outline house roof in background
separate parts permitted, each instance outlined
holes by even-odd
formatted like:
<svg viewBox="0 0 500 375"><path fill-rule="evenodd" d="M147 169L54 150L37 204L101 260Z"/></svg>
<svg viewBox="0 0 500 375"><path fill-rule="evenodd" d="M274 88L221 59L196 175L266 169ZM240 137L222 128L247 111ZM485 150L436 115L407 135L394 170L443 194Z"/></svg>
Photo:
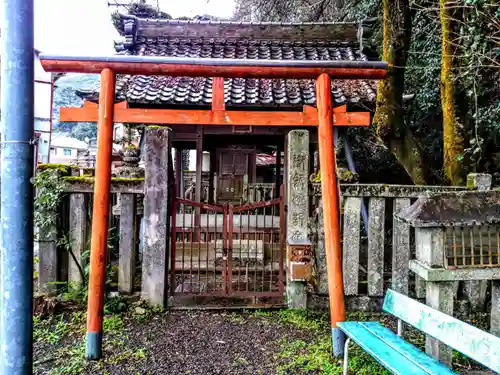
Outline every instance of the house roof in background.
<svg viewBox="0 0 500 375"><path fill-rule="evenodd" d="M123 15L124 41L114 44L118 53L126 55L237 59L316 60L338 60L361 61L369 60L367 49L362 49L363 42L371 33L371 21L363 23L300 23L296 24L195 21L144 19ZM163 76L138 76L122 75L117 78L117 99L132 103L171 106L210 106L212 93L212 78L175 77ZM305 104L315 105L315 80L279 79L225 79L225 98L227 106L283 106L300 107ZM376 80L335 80L332 85L333 100L336 105L348 104L373 105L376 97ZM88 90L84 95L95 99L97 92Z"/></svg>
<svg viewBox="0 0 500 375"><path fill-rule="evenodd" d="M88 147L87 143L86 143L75 138L70 137L63 135L58 135L57 133L53 133L53 136L51 142L51 147L66 148L68 148L80 150L86 150Z"/></svg>

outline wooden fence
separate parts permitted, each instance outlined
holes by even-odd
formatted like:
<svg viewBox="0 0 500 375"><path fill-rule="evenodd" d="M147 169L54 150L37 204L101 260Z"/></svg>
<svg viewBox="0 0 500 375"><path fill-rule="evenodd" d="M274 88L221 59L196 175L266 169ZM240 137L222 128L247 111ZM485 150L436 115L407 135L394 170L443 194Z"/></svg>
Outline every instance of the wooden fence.
<svg viewBox="0 0 500 375"><path fill-rule="evenodd" d="M73 258L81 260L90 249L93 185L85 182L76 182L67 185L65 190L67 194L59 212L61 227L54 230L49 238L40 232L38 244L38 275L39 291L44 292L55 293L58 283L67 281L70 286L82 282L81 271L85 269L85 263L79 268ZM124 294L130 294L137 290L136 286L140 284L140 272L136 273L136 265L140 265L140 261L137 256L139 252L140 224L142 213L143 181L125 182L112 182L110 202L110 235L108 239L108 262L111 266L113 284L117 286L118 291ZM70 254L57 243L56 231L60 234L66 234L70 242Z"/></svg>
<svg viewBox="0 0 500 375"><path fill-rule="evenodd" d="M386 288L390 287L404 294L422 298L424 291L421 283L415 281L408 268L408 261L415 251L414 242L414 231L409 225L393 220L393 214L413 203L419 196L445 192L465 190L465 187L378 185L341 185L342 203L341 217L342 221L342 238L343 260L344 290L347 297L349 310L378 310ZM328 293L324 250L320 184L311 184L310 195L312 213L310 223L313 244L315 248L317 277L316 284L316 291L320 296Z"/></svg>
<svg viewBox="0 0 500 375"><path fill-rule="evenodd" d="M409 205L421 195L430 195L445 191L460 191L466 188L422 186L359 185L341 185L342 199L342 212L344 285L350 308L356 310L375 310L380 306L371 302L380 300L388 286L403 293L423 297L421 286L410 274L408 268L408 260L414 251L413 231L408 225L393 220L393 213ZM140 293L141 265L139 246L141 234L140 223L142 215L143 181L138 181L132 184L112 183L114 213L112 226L117 228L117 240L115 252L111 251L110 261L116 277L117 289L122 294ZM69 215L69 234L72 252L78 257L88 249L91 224L92 184L74 183L67 187L69 209L65 212ZM317 279L315 283L317 295L327 295L326 264L324 249L320 186L316 184L310 184L311 211L310 220L311 239L314 245L316 258L315 263ZM79 270L69 256L66 262L67 266L40 264L40 284L60 281L59 276L66 273L53 270L67 267L67 280L72 281L80 281ZM273 193L273 184L250 184L246 187L245 200L249 203L268 199ZM40 242L40 252L46 251L48 242ZM366 215L363 214L363 204L366 208ZM363 216L368 220L365 226ZM48 257L48 262L54 261Z"/></svg>

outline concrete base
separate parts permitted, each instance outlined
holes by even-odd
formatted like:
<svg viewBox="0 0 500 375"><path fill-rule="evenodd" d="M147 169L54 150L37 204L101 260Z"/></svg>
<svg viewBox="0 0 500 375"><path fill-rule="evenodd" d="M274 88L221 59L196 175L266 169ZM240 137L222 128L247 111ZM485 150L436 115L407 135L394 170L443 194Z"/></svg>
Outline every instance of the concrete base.
<svg viewBox="0 0 500 375"><path fill-rule="evenodd" d="M332 328L332 342L333 354L335 358L342 358L344 354L345 334L339 329L341 328Z"/></svg>
<svg viewBox="0 0 500 375"><path fill-rule="evenodd" d="M288 308L293 309L307 309L307 295L306 284L302 282L296 282L288 281L286 287L286 299Z"/></svg>
<svg viewBox="0 0 500 375"><path fill-rule="evenodd" d="M98 332L87 332L86 337L86 358L89 360L99 360L102 356L102 333Z"/></svg>

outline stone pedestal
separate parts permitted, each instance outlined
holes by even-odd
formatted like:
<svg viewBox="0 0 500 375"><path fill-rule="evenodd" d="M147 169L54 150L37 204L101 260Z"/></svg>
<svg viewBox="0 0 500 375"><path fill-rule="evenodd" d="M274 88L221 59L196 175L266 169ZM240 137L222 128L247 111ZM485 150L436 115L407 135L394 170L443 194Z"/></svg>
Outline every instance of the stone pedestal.
<svg viewBox="0 0 500 375"><path fill-rule="evenodd" d="M309 214L308 182L309 170L309 132L305 130L293 130L288 133L287 140L287 164L288 168L287 179L287 192L286 196L288 209L287 216L287 243L308 240L309 232L308 226ZM304 309L307 307L307 294L305 281L292 281L290 278L290 269L287 274L288 278L286 288L287 303L289 308Z"/></svg>
<svg viewBox="0 0 500 375"><path fill-rule="evenodd" d="M426 282L426 304L431 307L448 315L453 316L455 282ZM436 340L426 335L426 353L441 361L451 367L452 359L452 349Z"/></svg>
<svg viewBox="0 0 500 375"><path fill-rule="evenodd" d="M152 126L146 129L145 137L145 178L144 219L145 230L144 237L144 246L142 260L142 297L151 304L164 306L166 301L168 262L168 244L170 233L167 223L168 214L167 205L169 198L169 180L168 167L171 154L170 128Z"/></svg>

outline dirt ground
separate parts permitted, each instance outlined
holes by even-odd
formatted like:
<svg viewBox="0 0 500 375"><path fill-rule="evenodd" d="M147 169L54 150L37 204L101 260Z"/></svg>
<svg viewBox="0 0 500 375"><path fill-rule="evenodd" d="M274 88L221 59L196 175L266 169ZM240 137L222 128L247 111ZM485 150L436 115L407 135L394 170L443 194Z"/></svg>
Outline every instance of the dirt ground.
<svg viewBox="0 0 500 375"><path fill-rule="evenodd" d="M122 375L173 374L210 375L214 374L235 375L342 375L342 362L332 360L329 320L327 315L301 311L285 310L263 311L225 311L175 310L168 312L158 312L141 305L127 306L126 312L107 315L104 320L104 354L102 360L91 362L85 361L85 312L76 309L42 319L36 316L34 320L34 374L66 375L83 374ZM350 374L363 375L386 375L390 374L354 344L350 350ZM481 368L459 355L455 361L455 370L461 374L488 375L488 372L475 372ZM377 320L389 327L395 328L395 321L381 314L366 315L358 313L350 315L349 320ZM416 331L408 330L405 338L419 347L423 346L424 336Z"/></svg>
<svg viewBox="0 0 500 375"><path fill-rule="evenodd" d="M311 331L257 316L253 314L206 311L174 311L151 316L139 315L118 319L111 317L105 323L104 360L88 364L83 358L84 349L83 344L84 322L74 317L60 340L45 340L41 335L34 348L35 374L185 374L200 375L223 374L276 374L280 361L277 356L282 341L310 340ZM46 333L57 331L57 325L63 326L60 321L51 323L52 329L48 327Z"/></svg>

